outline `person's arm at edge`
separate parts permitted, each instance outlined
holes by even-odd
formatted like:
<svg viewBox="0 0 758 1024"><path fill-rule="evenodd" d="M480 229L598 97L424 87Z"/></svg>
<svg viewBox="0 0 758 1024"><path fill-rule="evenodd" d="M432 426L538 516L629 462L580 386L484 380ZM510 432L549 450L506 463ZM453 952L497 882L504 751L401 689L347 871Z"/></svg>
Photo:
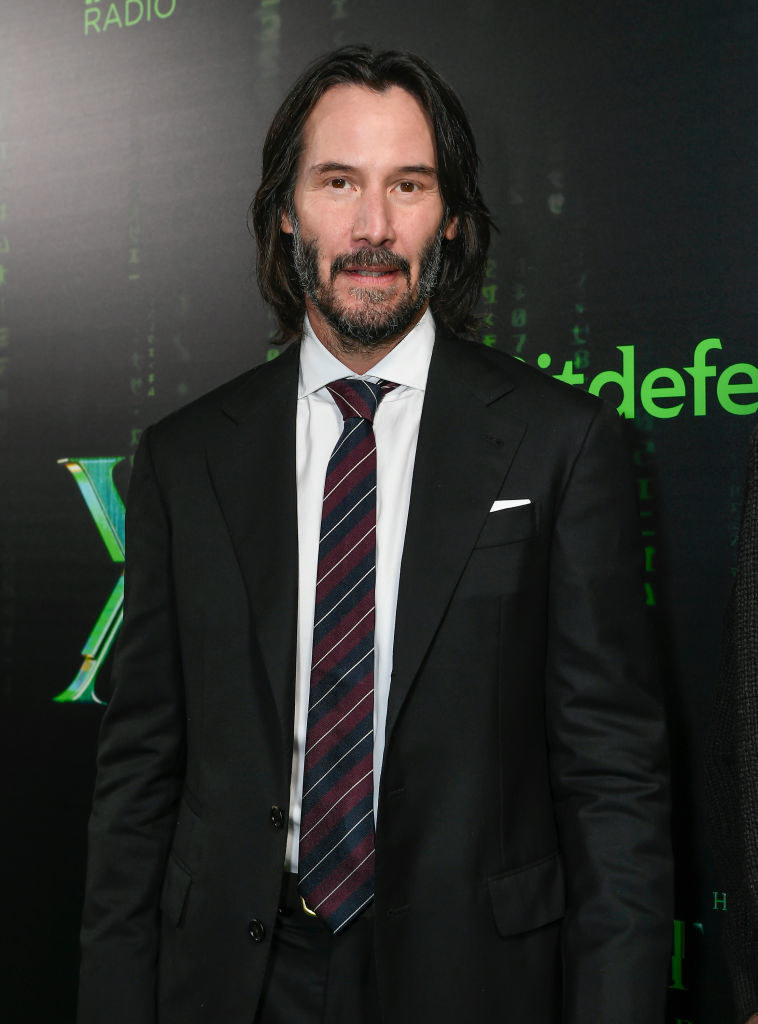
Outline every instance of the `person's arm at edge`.
<svg viewBox="0 0 758 1024"><path fill-rule="evenodd" d="M758 883L758 674L758 427L751 435L737 562L737 572L725 615L721 663L710 722L705 760L705 776L710 842L728 902L722 932L735 1006L736 1023L758 1024L758 909L753 893Z"/></svg>
<svg viewBox="0 0 758 1024"><path fill-rule="evenodd" d="M170 522L156 478L151 453L151 431L144 432L135 459L127 503L124 623L115 649L112 694L101 727L96 787L90 824L87 881L83 921L78 1023L83 1024L152 1024L156 1019L156 981L160 891L182 784L185 718L172 582Z"/></svg>
<svg viewBox="0 0 758 1024"><path fill-rule="evenodd" d="M617 414L603 405L590 424L568 478L557 515L552 543L547 670L547 723L556 818L566 874L567 910L563 925L564 1024L597 1024L612 1019L618 1024L661 1024L665 1016L666 980L672 941L673 898L667 739L663 707L650 646L641 579L639 524L628 450Z"/></svg>

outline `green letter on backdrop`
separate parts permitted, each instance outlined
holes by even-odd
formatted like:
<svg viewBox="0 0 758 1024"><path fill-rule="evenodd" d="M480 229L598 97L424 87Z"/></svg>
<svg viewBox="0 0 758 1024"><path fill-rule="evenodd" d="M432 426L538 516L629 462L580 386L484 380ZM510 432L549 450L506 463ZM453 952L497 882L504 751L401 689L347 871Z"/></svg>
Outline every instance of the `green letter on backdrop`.
<svg viewBox="0 0 758 1024"><path fill-rule="evenodd" d="M72 474L113 561L119 563L124 563L124 542L125 512L123 503L113 481L113 470L124 457L86 458L60 460ZM54 699L59 702L92 701L100 703L94 692L95 680L99 669L110 649L122 622L123 610L124 576L123 571L102 610L82 650L83 663L72 683Z"/></svg>

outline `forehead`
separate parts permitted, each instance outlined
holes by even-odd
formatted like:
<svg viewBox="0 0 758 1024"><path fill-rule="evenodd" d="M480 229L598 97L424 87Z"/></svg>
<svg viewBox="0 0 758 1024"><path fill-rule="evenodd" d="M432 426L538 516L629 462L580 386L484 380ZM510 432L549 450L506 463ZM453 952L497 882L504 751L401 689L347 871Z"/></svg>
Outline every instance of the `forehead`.
<svg viewBox="0 0 758 1024"><path fill-rule="evenodd" d="M399 86L392 86L380 93L362 85L341 84L329 88L315 105L304 125L301 170L321 163L336 162L352 166L360 166L367 163L396 162L398 166L436 165L434 134L430 118L416 97Z"/></svg>

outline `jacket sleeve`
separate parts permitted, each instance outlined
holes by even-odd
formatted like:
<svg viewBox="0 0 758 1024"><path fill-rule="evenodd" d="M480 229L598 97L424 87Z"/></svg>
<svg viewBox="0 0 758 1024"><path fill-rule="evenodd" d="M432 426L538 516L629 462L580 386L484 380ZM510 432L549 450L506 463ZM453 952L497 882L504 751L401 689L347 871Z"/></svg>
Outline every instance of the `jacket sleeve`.
<svg viewBox="0 0 758 1024"><path fill-rule="evenodd" d="M738 552L737 571L725 620L720 673L713 707L706 759L706 785L711 843L727 897L727 911L724 917L723 938L736 1009L736 1021L741 1024L758 1010L758 428L752 436Z"/></svg>
<svg viewBox="0 0 758 1024"><path fill-rule="evenodd" d="M566 875L567 908L562 937L564 976L564 1024L663 1024L673 919L667 738L662 704L649 641L640 568L639 523L627 448L618 414L604 406L594 416L568 476L557 511L551 553L547 665L547 723L554 805Z"/></svg>
<svg viewBox="0 0 758 1024"><path fill-rule="evenodd" d="M183 779L185 717L171 569L170 521L155 475L150 449L151 432L146 430L136 454L127 503L126 524L126 564L124 620L115 652L111 696L101 727L95 795L89 827L88 867L81 939L82 945L78 1024L152 1024L156 1019L156 980L160 892Z"/></svg>

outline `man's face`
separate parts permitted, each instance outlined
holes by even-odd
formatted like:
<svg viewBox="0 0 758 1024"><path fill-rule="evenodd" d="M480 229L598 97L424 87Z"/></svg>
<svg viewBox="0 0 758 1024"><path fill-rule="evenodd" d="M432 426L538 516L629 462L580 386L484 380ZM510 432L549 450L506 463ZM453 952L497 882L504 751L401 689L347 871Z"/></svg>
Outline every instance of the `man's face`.
<svg viewBox="0 0 758 1024"><path fill-rule="evenodd" d="M325 344L335 337L342 343L352 340L362 347L383 346L402 337L421 316L437 279L443 238L454 238L457 221L443 222L443 205L437 180L434 138L429 118L413 95L396 86L380 93L358 85L338 85L325 92L306 121L294 197L295 216L282 215L282 230L293 234L293 258L306 298L306 305L313 328Z"/></svg>

